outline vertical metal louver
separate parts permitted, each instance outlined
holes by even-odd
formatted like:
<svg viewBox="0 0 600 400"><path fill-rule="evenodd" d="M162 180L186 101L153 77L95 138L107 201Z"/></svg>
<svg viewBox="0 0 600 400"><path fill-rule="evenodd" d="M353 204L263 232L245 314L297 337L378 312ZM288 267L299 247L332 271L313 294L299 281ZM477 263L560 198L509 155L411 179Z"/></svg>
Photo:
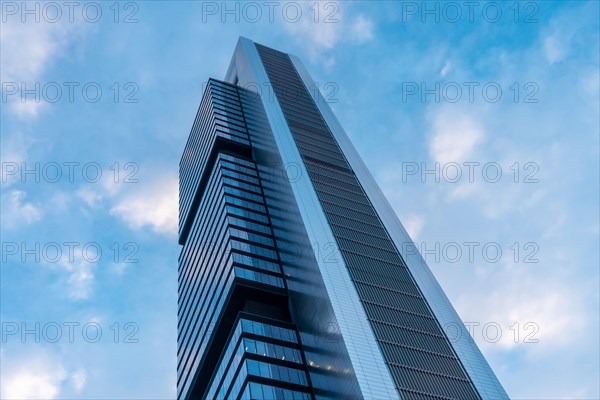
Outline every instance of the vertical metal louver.
<svg viewBox="0 0 600 400"><path fill-rule="evenodd" d="M480 399L479 395L466 374L449 341L433 314L357 179L290 60L286 54L257 44L257 49L272 86L331 228L397 388L402 399Z"/></svg>

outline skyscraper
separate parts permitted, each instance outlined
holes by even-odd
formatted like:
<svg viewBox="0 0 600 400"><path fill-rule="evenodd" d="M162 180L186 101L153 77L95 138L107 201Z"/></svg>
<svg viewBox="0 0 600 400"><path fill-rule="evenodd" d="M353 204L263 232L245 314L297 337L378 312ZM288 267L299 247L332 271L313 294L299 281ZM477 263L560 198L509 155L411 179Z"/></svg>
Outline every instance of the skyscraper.
<svg viewBox="0 0 600 400"><path fill-rule="evenodd" d="M209 79L180 164L180 209L179 242L183 246L179 261L178 339L178 398L183 399L310 399L315 398L366 399L507 399L508 397L375 182L299 59L240 37L224 81Z"/></svg>

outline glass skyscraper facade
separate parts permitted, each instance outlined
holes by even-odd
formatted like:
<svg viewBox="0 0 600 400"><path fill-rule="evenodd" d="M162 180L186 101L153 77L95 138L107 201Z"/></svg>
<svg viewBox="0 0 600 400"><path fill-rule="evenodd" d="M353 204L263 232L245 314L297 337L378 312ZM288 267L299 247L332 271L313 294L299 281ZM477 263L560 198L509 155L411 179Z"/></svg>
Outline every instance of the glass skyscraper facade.
<svg viewBox="0 0 600 400"><path fill-rule="evenodd" d="M509 399L375 182L301 62L295 57L240 38L224 81L208 80L180 165L179 243L183 246L179 261L178 340L178 398L183 399L467 399Z"/></svg>

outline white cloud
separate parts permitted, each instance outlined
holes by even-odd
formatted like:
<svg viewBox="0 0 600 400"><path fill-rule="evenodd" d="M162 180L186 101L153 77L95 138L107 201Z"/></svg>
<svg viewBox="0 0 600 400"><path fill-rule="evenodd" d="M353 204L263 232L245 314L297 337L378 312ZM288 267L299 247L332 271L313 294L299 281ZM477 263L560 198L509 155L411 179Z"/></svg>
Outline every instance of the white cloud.
<svg viewBox="0 0 600 400"><path fill-rule="evenodd" d="M528 269L524 269L522 265L506 263L492 268L488 266L480 266L474 284L480 293L475 297L479 299L476 303L472 301L473 293L469 294L469 299L463 296L456 302L456 307L462 311L465 322L477 321L480 325L476 327L474 338L484 350L497 351L519 347L530 352L543 352L549 349L555 350L561 346L570 346L575 338L585 331L588 310L574 287L560 279L561 270L554 271L555 276L542 279L536 272L536 264L529 264ZM482 329L486 323L497 324L502 330L499 341L493 340L496 333L494 328L490 328L488 337L484 336Z"/></svg>
<svg viewBox="0 0 600 400"><path fill-rule="evenodd" d="M2 159L1 178L2 185L5 188L17 182L21 177L22 164L26 161L28 152L35 141L33 138L20 132L17 132L11 135L2 135L2 139L0 149L0 158Z"/></svg>
<svg viewBox="0 0 600 400"><path fill-rule="evenodd" d="M92 190L89 186L84 186L77 190L76 195L85 202L88 206L93 207L97 207L101 201L103 197L99 192Z"/></svg>
<svg viewBox="0 0 600 400"><path fill-rule="evenodd" d="M580 27L572 23L570 14L566 13L557 18L553 19L549 24L542 42L543 52L548 63L553 64L562 61L572 50L572 42Z"/></svg>
<svg viewBox="0 0 600 400"><path fill-rule="evenodd" d="M81 300L89 298L93 291L92 287L94 280L94 275L92 271L92 265L89 263L83 262L67 268L70 273L68 281L70 287L69 298L76 300Z"/></svg>
<svg viewBox="0 0 600 400"><path fill-rule="evenodd" d="M39 207L30 202L25 201L27 194L26 192L19 190L14 190L2 195L3 199L2 204L2 217L3 225L13 228L13 227L32 224L38 221L42 218L42 213Z"/></svg>
<svg viewBox="0 0 600 400"><path fill-rule="evenodd" d="M163 233L170 235L176 235L178 228L178 177L170 177L153 181L152 186L141 187L132 192L122 195L119 199L116 205L111 208L110 213L119 217L125 221L132 229L142 229L149 226L156 232Z"/></svg>
<svg viewBox="0 0 600 400"><path fill-rule="evenodd" d="M351 29L352 35L354 39L357 43L364 43L372 40L374 36L373 31L373 22L362 15L359 15L354 21Z"/></svg>
<svg viewBox="0 0 600 400"><path fill-rule="evenodd" d="M76 392L81 392L85 385L87 380L87 374L85 369L78 369L71 374L71 380L74 388Z"/></svg>
<svg viewBox="0 0 600 400"><path fill-rule="evenodd" d="M425 221L421 216L415 214L411 214L401 220L406 230L413 241L416 241L424 225Z"/></svg>
<svg viewBox="0 0 600 400"><path fill-rule="evenodd" d="M67 249L62 249L63 253L60 259L55 263L47 263L53 268L57 268L66 274L66 279L62 283L65 288L65 292L70 300L82 300L89 299L93 293L93 287L95 279L94 268L98 260L98 246L92 243L82 243L74 247L73 254L68 254Z"/></svg>
<svg viewBox="0 0 600 400"><path fill-rule="evenodd" d="M114 197L116 195L121 192L121 190L131 185L131 183L127 183L123 182L123 178L121 176L120 180L111 173L107 173L102 175L100 182L100 189L104 192L101 196L105 195L110 197ZM137 186L137 183L134 185Z"/></svg>
<svg viewBox="0 0 600 400"><path fill-rule="evenodd" d="M9 378L3 380L3 399L55 399L59 393L60 384L64 378L62 374L62 370L57 370L53 368L43 371L32 371L24 369L17 372Z"/></svg>
<svg viewBox="0 0 600 400"><path fill-rule="evenodd" d="M437 162L444 164L452 162L459 163L466 161L472 155L475 148L485 137L483 129L479 124L471 115L461 112L452 112L452 109L448 108L437 111L433 117L432 125L431 129L433 133L429 143L429 151L432 158Z"/></svg>
<svg viewBox="0 0 600 400"><path fill-rule="evenodd" d="M481 192L483 188L479 181L472 182L472 183L465 179L463 182L452 184L450 192L448 195L448 199L465 199Z"/></svg>
<svg viewBox="0 0 600 400"><path fill-rule="evenodd" d="M339 31L341 18L339 12L335 12L331 17L328 13L324 13L323 6L318 3L315 7L314 3L303 2L295 4L300 6L302 11L298 20L283 20L285 30L294 36L300 38L309 46L315 48L315 51L323 49L330 49L336 44L339 39L340 35ZM340 3L336 2L330 2L338 11L340 10Z"/></svg>
<svg viewBox="0 0 600 400"><path fill-rule="evenodd" d="M76 192L76 197L83 201L88 206L92 208L97 208L102 205L103 201L107 199L111 199L115 201L120 193L130 184L118 181L112 173L106 173L101 176L99 183L82 185Z"/></svg>
<svg viewBox="0 0 600 400"><path fill-rule="evenodd" d="M42 84L41 80L46 70L52 63L55 58L61 56L69 44L77 35L77 28L83 24L64 22L50 23L43 20L36 24L33 20L23 23L18 17L14 16L2 24L2 35L0 35L0 45L3 57L0 62L1 79L3 84L12 83L20 88L23 83L27 89L33 89L37 83ZM38 101L34 100L33 95L27 95L26 99L18 89L16 94L6 95L10 105L10 109L17 117L26 118L32 118L38 116L41 109L47 104L42 99Z"/></svg>
<svg viewBox="0 0 600 400"><path fill-rule="evenodd" d="M132 229L138 230L150 227L157 233L171 235L176 235L178 230L178 176L159 176L153 175L150 183L144 179L137 183L116 182L111 174L104 174L101 181L96 184L90 184L82 186L75 192L75 197L91 208L98 210L107 207L110 214L121 219ZM124 266L115 265L116 273L122 273Z"/></svg>
<svg viewBox="0 0 600 400"><path fill-rule="evenodd" d="M374 38L374 24L372 20L359 13L355 18L350 15L350 7L347 3L335 2L303 2L297 3L302 9L301 18L296 22L283 21L283 28L295 38L299 44L307 50L311 61L323 63L327 69L335 64L335 58L327 53L340 43L344 42L360 44L370 41Z"/></svg>
<svg viewBox="0 0 600 400"><path fill-rule="evenodd" d="M543 43L545 56L549 63L554 63L560 60L564 55L565 50L563 49L558 37L556 35L552 35L545 38Z"/></svg>
<svg viewBox="0 0 600 400"><path fill-rule="evenodd" d="M70 386L75 393L80 393L85 387L87 380L87 373L84 368L72 369L64 363L59 355L38 345L25 345L20 347L2 348L0 352L2 367L0 371L0 398L8 400L39 399L59 399Z"/></svg>
<svg viewBox="0 0 600 400"><path fill-rule="evenodd" d="M66 25L61 23L32 22L23 23L17 18L12 18L3 24L2 35L0 41L4 54L10 54L10 57L2 57L2 81L7 82L21 82L38 79L42 74L53 56L59 53L68 41L68 30Z"/></svg>
<svg viewBox="0 0 600 400"><path fill-rule="evenodd" d="M446 61L445 65L444 66L440 72L441 77L445 77L447 74L452 68L452 64L450 61Z"/></svg>
<svg viewBox="0 0 600 400"><path fill-rule="evenodd" d="M57 399L60 393L62 385L68 378L68 372L64 365L58 360L56 356L40 348L36 348L36 351L26 355L9 353L11 357L7 357L8 350L2 349L2 360L1 379L2 383L0 393L1 398L6 400L13 399L17 400L26 399Z"/></svg>
<svg viewBox="0 0 600 400"><path fill-rule="evenodd" d="M598 109L598 104L600 99L598 95L600 91L600 72L596 67L591 67L591 68L581 72L579 80L578 85L583 93L588 94L588 101L593 104L590 105L596 110ZM595 115L591 113L590 118L593 117L598 118L597 112Z"/></svg>
<svg viewBox="0 0 600 400"><path fill-rule="evenodd" d="M72 199L71 192L65 190L55 189L51 195L47 196L44 205L46 210L50 210L54 213L59 212L70 212L71 210Z"/></svg>
<svg viewBox="0 0 600 400"><path fill-rule="evenodd" d="M590 51L589 55L597 55L597 51L593 50L596 43L597 45L597 19L598 11L596 2L580 2L577 7L570 7L565 9L560 13L556 13L546 26L542 30L542 41L541 46L542 52L548 63L553 64L562 61L571 56L578 57L582 55L582 50L581 46L583 42ZM585 42L581 39L587 36Z"/></svg>
<svg viewBox="0 0 600 400"><path fill-rule="evenodd" d="M37 117L42 109L46 103L42 101L38 101L31 99L24 99L17 101L13 101L10 103L11 111L19 117L24 119L29 118L33 118Z"/></svg>

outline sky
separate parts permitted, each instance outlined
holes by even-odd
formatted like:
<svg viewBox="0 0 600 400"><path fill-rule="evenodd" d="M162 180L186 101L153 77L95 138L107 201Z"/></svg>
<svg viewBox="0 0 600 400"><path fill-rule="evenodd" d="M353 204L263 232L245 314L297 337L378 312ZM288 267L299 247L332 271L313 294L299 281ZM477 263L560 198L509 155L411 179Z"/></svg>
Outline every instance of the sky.
<svg viewBox="0 0 600 400"><path fill-rule="evenodd" d="M178 163L208 77L223 79L239 35L300 57L512 399L599 399L599 296L599 15L599 2L314 2L211 2L177 1L28 3L5 1L2 5L1 52L2 265L0 271L2 339L0 343L1 399L174 399L176 393L177 229Z"/></svg>

